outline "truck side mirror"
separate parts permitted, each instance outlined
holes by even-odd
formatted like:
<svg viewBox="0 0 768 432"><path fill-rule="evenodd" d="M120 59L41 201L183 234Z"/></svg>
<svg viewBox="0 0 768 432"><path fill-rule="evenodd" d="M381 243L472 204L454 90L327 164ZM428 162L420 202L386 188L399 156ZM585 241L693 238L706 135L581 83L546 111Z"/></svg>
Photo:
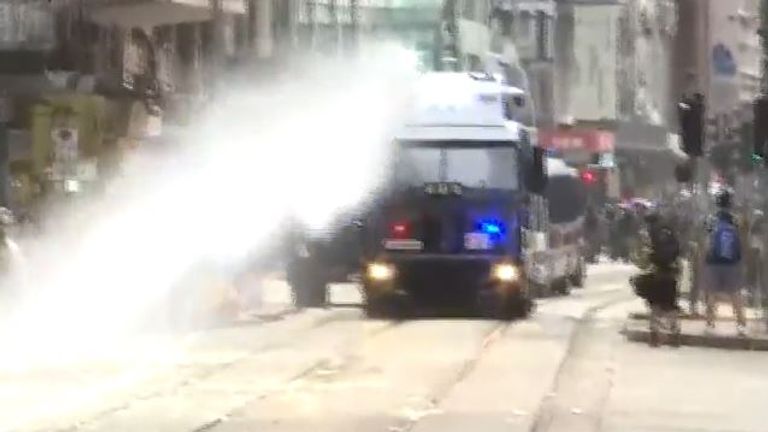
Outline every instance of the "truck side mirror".
<svg viewBox="0 0 768 432"><path fill-rule="evenodd" d="M544 193L546 189L548 178L546 167L546 163L545 152L543 148L536 146L532 147L532 157L527 172L527 188L532 193L540 195Z"/></svg>

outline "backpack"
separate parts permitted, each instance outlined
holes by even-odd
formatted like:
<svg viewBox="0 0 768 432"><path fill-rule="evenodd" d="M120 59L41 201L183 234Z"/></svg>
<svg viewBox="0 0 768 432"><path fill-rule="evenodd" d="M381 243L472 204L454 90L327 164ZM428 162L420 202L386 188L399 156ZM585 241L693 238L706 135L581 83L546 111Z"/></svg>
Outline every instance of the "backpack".
<svg viewBox="0 0 768 432"><path fill-rule="evenodd" d="M670 227L666 226L663 226L651 233L651 245L652 251L651 256L651 260L654 265L660 266L664 266L672 264L677 260L680 254L680 248L679 243L674 233Z"/></svg>
<svg viewBox="0 0 768 432"><path fill-rule="evenodd" d="M741 258L741 244L737 227L730 221L722 218L717 221L711 236L708 258L709 263L722 264L734 264L740 262Z"/></svg>

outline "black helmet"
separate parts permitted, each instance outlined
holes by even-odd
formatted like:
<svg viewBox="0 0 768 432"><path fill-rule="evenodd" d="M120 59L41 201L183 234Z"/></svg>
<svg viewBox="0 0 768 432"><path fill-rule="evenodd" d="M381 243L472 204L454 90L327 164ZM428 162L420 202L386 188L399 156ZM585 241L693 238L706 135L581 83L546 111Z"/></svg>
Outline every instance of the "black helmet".
<svg viewBox="0 0 768 432"><path fill-rule="evenodd" d="M729 190L722 190L716 195L715 199L717 207L723 209L729 209L732 204L732 196Z"/></svg>
<svg viewBox="0 0 768 432"><path fill-rule="evenodd" d="M656 224L661 222L662 216L659 210L655 208L651 208L649 209L648 209L644 216L644 219L646 223L651 224Z"/></svg>

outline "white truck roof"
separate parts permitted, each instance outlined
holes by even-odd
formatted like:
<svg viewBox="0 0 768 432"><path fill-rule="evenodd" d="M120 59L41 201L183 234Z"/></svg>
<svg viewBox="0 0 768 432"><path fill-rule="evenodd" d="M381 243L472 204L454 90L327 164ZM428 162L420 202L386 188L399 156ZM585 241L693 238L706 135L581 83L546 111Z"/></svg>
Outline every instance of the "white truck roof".
<svg viewBox="0 0 768 432"><path fill-rule="evenodd" d="M549 177L556 176L578 176L578 170L566 164L564 160L556 158L547 158L547 173Z"/></svg>
<svg viewBox="0 0 768 432"><path fill-rule="evenodd" d="M502 96L525 96L521 89L505 85L499 80L488 74L460 72L433 72L424 74L418 79L413 88L411 109L401 130L397 133L396 138L403 140L515 141L520 139L522 125L518 122L508 120L504 113L504 100Z"/></svg>

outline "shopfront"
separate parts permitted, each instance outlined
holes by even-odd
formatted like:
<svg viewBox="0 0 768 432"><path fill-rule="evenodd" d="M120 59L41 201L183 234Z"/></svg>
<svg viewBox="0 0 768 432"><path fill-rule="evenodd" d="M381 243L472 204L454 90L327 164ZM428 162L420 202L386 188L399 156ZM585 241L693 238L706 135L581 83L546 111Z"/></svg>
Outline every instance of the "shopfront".
<svg viewBox="0 0 768 432"><path fill-rule="evenodd" d="M613 132L599 129L573 128L561 128L559 129L543 129L539 131L539 145L563 158L566 162L574 166L585 166L591 164L607 166L612 164L613 156L615 149L615 137Z"/></svg>

